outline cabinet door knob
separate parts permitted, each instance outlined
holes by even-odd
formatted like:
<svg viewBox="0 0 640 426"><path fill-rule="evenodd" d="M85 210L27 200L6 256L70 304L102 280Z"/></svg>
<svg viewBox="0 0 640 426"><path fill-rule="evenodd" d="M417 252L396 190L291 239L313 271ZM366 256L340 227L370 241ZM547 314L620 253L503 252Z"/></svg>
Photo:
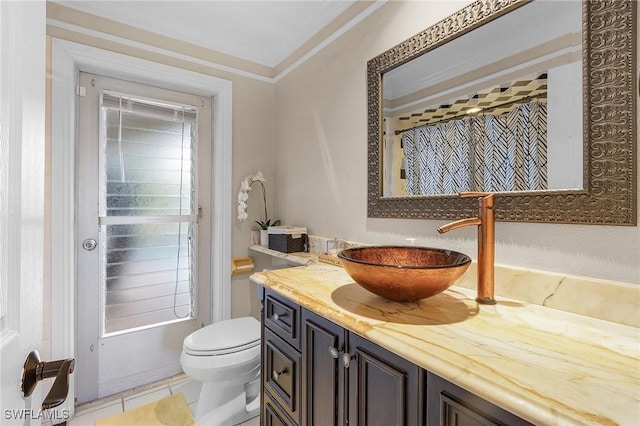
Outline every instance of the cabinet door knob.
<svg viewBox="0 0 640 426"><path fill-rule="evenodd" d="M328 351L331 357L335 359L337 359L339 358L339 354L344 350L341 348L336 348L332 346L331 345L328 349Z"/></svg>
<svg viewBox="0 0 640 426"><path fill-rule="evenodd" d="M272 372L272 378L277 381L281 375L283 375L287 373L287 369L285 368L281 369L283 370L278 371L274 369Z"/></svg>
<svg viewBox="0 0 640 426"><path fill-rule="evenodd" d="M342 357L343 364L344 368L349 368L350 363L353 358L351 355L345 352Z"/></svg>

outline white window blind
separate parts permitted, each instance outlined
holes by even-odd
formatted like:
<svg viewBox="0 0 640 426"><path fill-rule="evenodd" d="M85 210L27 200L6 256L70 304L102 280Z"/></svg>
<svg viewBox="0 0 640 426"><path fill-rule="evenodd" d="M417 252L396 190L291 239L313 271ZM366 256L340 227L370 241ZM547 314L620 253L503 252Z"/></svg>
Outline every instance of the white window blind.
<svg viewBox="0 0 640 426"><path fill-rule="evenodd" d="M102 256L104 321L103 334L117 333L194 317L194 283L197 212L195 159L196 151L196 109L192 106L167 103L105 91L101 92L101 157L100 232Z"/></svg>

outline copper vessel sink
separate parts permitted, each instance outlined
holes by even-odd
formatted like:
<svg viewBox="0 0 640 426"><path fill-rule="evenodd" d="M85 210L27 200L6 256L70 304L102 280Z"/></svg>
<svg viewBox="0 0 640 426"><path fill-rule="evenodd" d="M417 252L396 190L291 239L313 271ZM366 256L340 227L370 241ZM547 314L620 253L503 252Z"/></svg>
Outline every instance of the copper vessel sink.
<svg viewBox="0 0 640 426"><path fill-rule="evenodd" d="M455 251L433 248L409 246L373 246L346 249L338 253L338 257L346 271L355 282L367 290L377 295L393 301L404 302L414 301L433 296L449 288L469 267L471 260L467 255Z"/></svg>

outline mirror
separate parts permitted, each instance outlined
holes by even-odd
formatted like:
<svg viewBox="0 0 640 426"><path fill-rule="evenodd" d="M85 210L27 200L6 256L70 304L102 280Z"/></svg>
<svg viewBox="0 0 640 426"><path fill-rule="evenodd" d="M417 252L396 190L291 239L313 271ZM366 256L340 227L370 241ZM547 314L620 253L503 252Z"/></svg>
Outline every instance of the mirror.
<svg viewBox="0 0 640 426"><path fill-rule="evenodd" d="M488 25L483 26L383 74L382 79L384 137L383 152L383 196L444 195L467 191L518 191L583 188L582 129L582 21L581 4L577 1L536 1L516 9Z"/></svg>
<svg viewBox="0 0 640 426"><path fill-rule="evenodd" d="M475 203L457 197L457 192L473 190L497 192L497 220L634 225L636 221L635 157L635 2L623 1L612 4L559 1L506 2L479 0L368 62L369 112L369 162L368 217L453 219L475 214Z"/></svg>

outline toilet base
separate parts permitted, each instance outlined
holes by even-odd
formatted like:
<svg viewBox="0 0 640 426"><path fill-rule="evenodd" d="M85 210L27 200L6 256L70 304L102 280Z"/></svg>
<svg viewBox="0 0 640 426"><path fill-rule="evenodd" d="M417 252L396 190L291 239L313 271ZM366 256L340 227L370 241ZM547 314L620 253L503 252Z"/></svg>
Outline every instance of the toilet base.
<svg viewBox="0 0 640 426"><path fill-rule="evenodd" d="M259 415L260 402L259 391L259 380L250 383L237 386L220 388L220 386L215 386L211 383L203 383L202 388L196 408L194 419L198 425L217 426L225 426L238 424L248 420Z"/></svg>

